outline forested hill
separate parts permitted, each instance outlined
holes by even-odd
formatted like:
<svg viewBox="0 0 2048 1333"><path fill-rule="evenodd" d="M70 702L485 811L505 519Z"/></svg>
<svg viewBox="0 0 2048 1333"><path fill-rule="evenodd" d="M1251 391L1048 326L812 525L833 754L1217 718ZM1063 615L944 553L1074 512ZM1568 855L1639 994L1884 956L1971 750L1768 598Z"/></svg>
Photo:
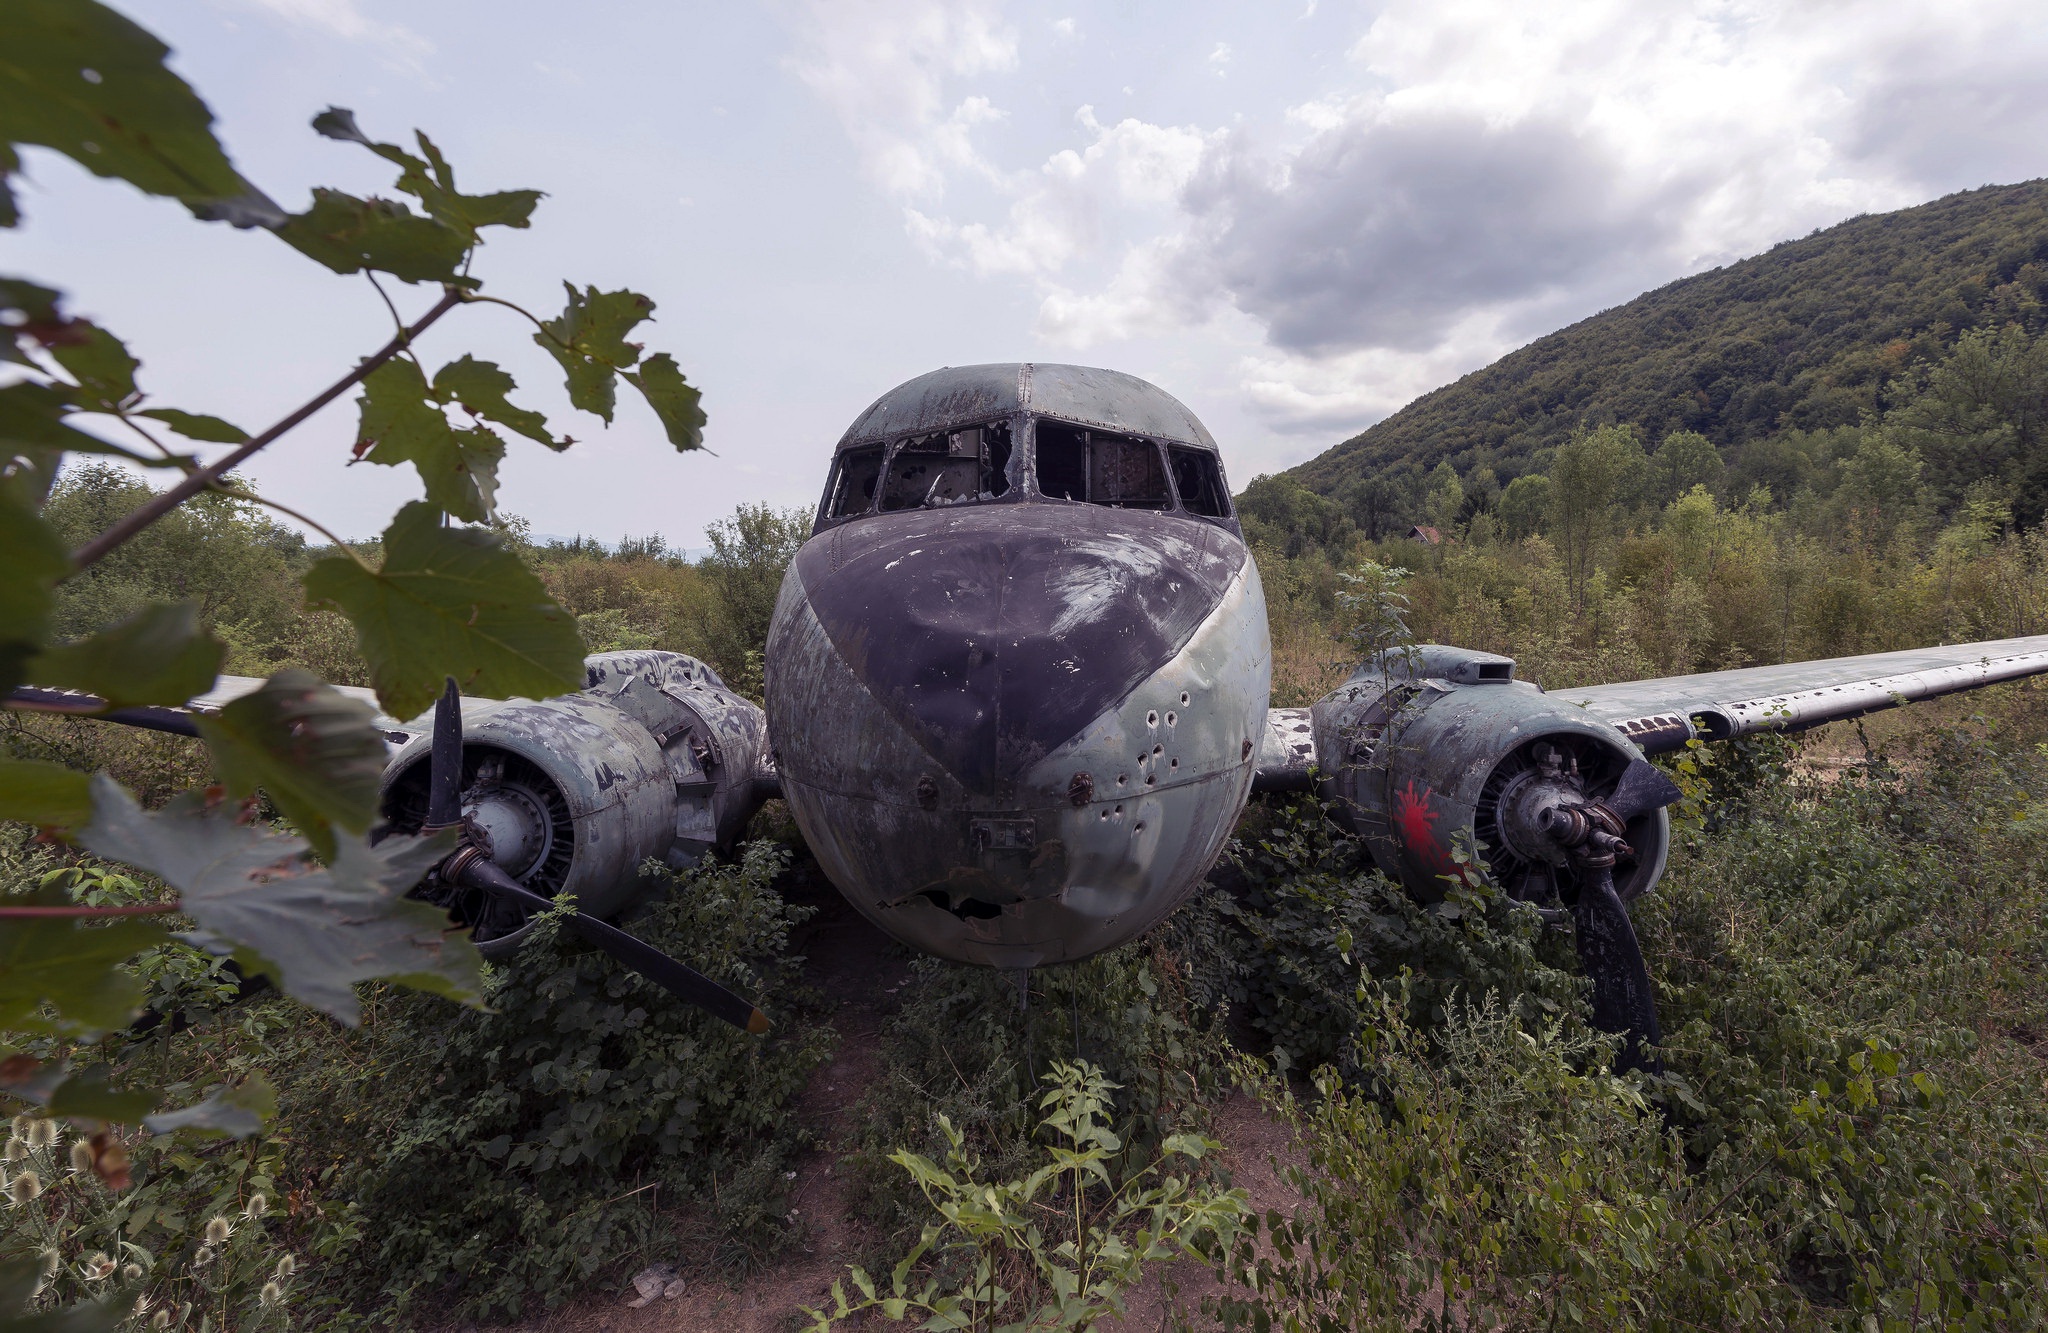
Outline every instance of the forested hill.
<svg viewBox="0 0 2048 1333"><path fill-rule="evenodd" d="M2014 322L2038 332L2048 294L2048 180L1963 192L1899 212L1860 217L1740 262L1670 284L1547 336L1422 398L1288 474L1319 493L1332 494L1349 481L1389 470L1421 471L1448 460L1461 475L1489 465L1503 481L1528 470L1534 451L1559 444L1579 425L1632 421L1651 442L1676 429L1698 431L1723 449L1782 430L1848 425L1880 407L1885 384L1916 360L1936 360L1965 328Z"/></svg>

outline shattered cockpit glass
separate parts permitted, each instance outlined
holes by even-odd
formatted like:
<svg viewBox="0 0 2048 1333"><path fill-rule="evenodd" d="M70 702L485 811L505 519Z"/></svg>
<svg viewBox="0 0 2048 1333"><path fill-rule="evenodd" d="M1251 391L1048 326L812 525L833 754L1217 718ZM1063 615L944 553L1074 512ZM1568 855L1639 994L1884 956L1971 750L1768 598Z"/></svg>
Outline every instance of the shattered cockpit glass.
<svg viewBox="0 0 2048 1333"><path fill-rule="evenodd" d="M908 437L892 444L865 445L846 450L838 458L826 513L828 518L846 518L868 513L946 506L999 497L1009 490L1010 425L1005 421L985 425Z"/></svg>
<svg viewBox="0 0 2048 1333"><path fill-rule="evenodd" d="M1182 513L1203 518L1229 520L1232 511L1219 460L1212 450L1135 435L1104 431L1047 418L1031 421L1031 467L1021 471L1037 483L1017 498L1040 497L1120 508ZM1003 497L1011 492L1012 426L1008 420L857 445L841 451L835 463L824 512L826 522L872 514L947 507Z"/></svg>

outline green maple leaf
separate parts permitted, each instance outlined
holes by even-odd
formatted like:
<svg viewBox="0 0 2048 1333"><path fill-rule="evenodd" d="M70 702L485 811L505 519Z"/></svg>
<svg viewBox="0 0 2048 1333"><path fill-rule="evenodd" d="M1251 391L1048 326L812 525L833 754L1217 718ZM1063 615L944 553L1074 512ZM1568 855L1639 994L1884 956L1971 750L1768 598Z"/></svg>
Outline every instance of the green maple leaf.
<svg viewBox="0 0 2048 1333"><path fill-rule="evenodd" d="M245 431L218 417L202 414L195 414L175 409L154 408L140 411L136 415L160 421L187 438L203 442L233 444L245 443L250 438Z"/></svg>
<svg viewBox="0 0 2048 1333"><path fill-rule="evenodd" d="M437 282L460 287L474 287L480 284L459 271L470 246L464 236L436 220L415 214L402 203L374 198L361 199L332 189L315 188L313 208L290 216L279 230L281 239L337 273L350 274L365 270L385 271L405 282Z"/></svg>
<svg viewBox="0 0 2048 1333"><path fill-rule="evenodd" d="M213 687L226 649L199 623L197 602L151 604L113 626L79 642L45 649L25 669L34 685L80 690L100 697L115 708L143 705L178 706Z"/></svg>
<svg viewBox="0 0 2048 1333"><path fill-rule="evenodd" d="M707 418L700 405L701 391L688 384L671 354L664 352L647 358L637 371L624 372L623 377L639 389L661 421L670 442L681 453L703 448L703 431Z"/></svg>
<svg viewBox="0 0 2048 1333"><path fill-rule="evenodd" d="M571 405L611 421L615 404L614 374L632 367L640 358L641 345L625 341L624 334L651 316L655 303L641 294L625 290L601 294L593 285L580 293L573 285L564 283L569 297L562 315L543 324L544 332L537 332L533 338L564 366Z"/></svg>
<svg viewBox="0 0 2048 1333"><path fill-rule="evenodd" d="M567 447L567 441L558 441L549 433L544 414L512 405L507 396L517 385L511 376L494 363L476 360L467 354L459 360L443 366L435 375L432 395L442 403L457 403L474 417L494 422L558 451Z"/></svg>
<svg viewBox="0 0 2048 1333"><path fill-rule="evenodd" d="M360 408L357 449L360 456L380 465L414 464L425 486L428 501L448 514L474 523L494 519L497 467L504 455L504 444L496 435L481 427L458 430L451 426L416 363L406 358L392 358L365 379Z"/></svg>
<svg viewBox="0 0 2048 1333"><path fill-rule="evenodd" d="M48 634L56 582L69 571L69 555L60 538L16 486L0 485L0 568L7 572L0 579L0 689L10 690L23 682L28 661L40 650Z"/></svg>
<svg viewBox="0 0 2048 1333"><path fill-rule="evenodd" d="M197 216L244 225L274 226L283 213L238 174L211 130L212 113L187 84L163 65L170 50L148 32L96 0L10 0L0 8L0 143L50 146L99 176L122 179L147 193L181 199ZM0 180L19 167L12 149L0 157ZM14 225L11 195L0 209L0 223Z"/></svg>
<svg viewBox="0 0 2048 1333"><path fill-rule="evenodd" d="M196 792L178 798L159 812L145 812L120 785L101 775L93 779L94 819L76 836L91 851L156 874L180 892L180 907L198 926L184 937L202 947L232 953L246 970L271 975L283 991L351 1026L361 1017L355 984L377 978L472 1003L480 996L480 959L465 933L456 931L442 910L404 896L455 843L450 834L433 838L389 837L373 848L358 839L339 839L331 866L312 860L306 842L238 821L231 809L210 807Z"/></svg>
<svg viewBox="0 0 2048 1333"><path fill-rule="evenodd" d="M457 192L453 168L423 131L414 133L425 160L391 144L374 141L359 129L349 108L330 107L312 120L313 129L327 137L360 144L403 169L396 188L416 196L430 217L462 235L470 246L479 243L478 229L487 226L528 227L533 208L543 196L538 190L514 190L473 197Z"/></svg>
<svg viewBox="0 0 2048 1333"><path fill-rule="evenodd" d="M88 775L45 760L0 759L0 819L42 826L71 827L87 822L91 813Z"/></svg>
<svg viewBox="0 0 2048 1333"><path fill-rule="evenodd" d="M118 1029L131 1022L143 1003L143 990L138 978L118 967L142 950L170 940L163 928L143 918L126 917L103 922L72 918L32 918L11 920L0 933L0 1030L78 1036ZM64 890L50 887L28 896L7 898L8 905L74 906Z"/></svg>
<svg viewBox="0 0 2048 1333"><path fill-rule="evenodd" d="M260 1132L276 1113L276 1090L259 1069L252 1072L239 1084L219 1086L200 1102L188 1107L147 1116L142 1123L152 1133L160 1134L183 1130L197 1130L207 1137L219 1136L245 1138Z"/></svg>
<svg viewBox="0 0 2048 1333"><path fill-rule="evenodd" d="M493 531L443 526L433 506L416 502L403 507L383 536L383 567L373 572L345 554L317 560L302 578L310 606L341 611L353 623L383 709L396 718L412 718L430 707L451 675L465 691L493 697L547 697L580 689L584 683L583 648L574 619L550 598L544 586Z"/></svg>
<svg viewBox="0 0 2048 1333"><path fill-rule="evenodd" d="M325 860L336 854L336 829L360 837L374 821L387 750L371 709L298 668L289 668L273 675L257 690L232 701L217 714L197 721L221 779L233 796L246 798L260 787Z"/></svg>
<svg viewBox="0 0 2048 1333"><path fill-rule="evenodd" d="M76 380L79 389L71 395L80 410L114 413L139 394L134 376L140 364L119 338L87 320L72 318L44 337L44 344L53 358Z"/></svg>

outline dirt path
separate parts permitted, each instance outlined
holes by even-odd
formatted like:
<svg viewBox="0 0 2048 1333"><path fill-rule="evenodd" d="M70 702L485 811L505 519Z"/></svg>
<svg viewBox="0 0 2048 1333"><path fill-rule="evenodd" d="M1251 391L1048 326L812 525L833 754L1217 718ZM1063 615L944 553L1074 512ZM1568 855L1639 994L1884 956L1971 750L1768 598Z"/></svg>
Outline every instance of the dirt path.
<svg viewBox="0 0 2048 1333"><path fill-rule="evenodd" d="M798 870L784 888L791 900L815 907L818 913L795 932L791 951L807 957L806 980L839 1005L829 1019L839 1038L833 1060L816 1071L797 1104L821 1145L799 1161L789 1197L803 1228L802 1240L738 1286L684 1276L683 1293L632 1307L633 1287L595 1291L549 1314L513 1326L513 1333L787 1333L805 1327L802 1307L822 1305L850 1262L872 1253L881 1236L856 1214L844 1175L835 1170L840 1147L855 1136L854 1111L866 1089L880 1076L879 1035L911 973L907 955L848 906L814 871ZM1267 1118L1249 1098L1236 1094L1220 1108L1215 1133L1226 1146L1222 1161L1235 1183L1249 1189L1254 1209L1292 1211L1300 1202L1274 1163L1288 1157L1286 1128ZM1167 1274L1178 1284L1183 1308L1198 1309L1200 1298L1218 1290L1204 1267L1184 1261L1155 1271L1131 1296L1128 1317L1102 1328L1150 1331L1170 1327ZM445 1333L472 1333L465 1325Z"/></svg>

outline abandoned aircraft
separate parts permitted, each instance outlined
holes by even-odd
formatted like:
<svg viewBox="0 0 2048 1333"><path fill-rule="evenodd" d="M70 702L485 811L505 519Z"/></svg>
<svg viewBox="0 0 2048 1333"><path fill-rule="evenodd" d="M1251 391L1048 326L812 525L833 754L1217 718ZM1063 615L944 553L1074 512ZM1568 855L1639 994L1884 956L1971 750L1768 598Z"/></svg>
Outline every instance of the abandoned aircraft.
<svg viewBox="0 0 2048 1333"><path fill-rule="evenodd" d="M1571 924L1599 1027L1627 1035L1626 1059L1659 1038L1653 996L1625 904L1653 888L1665 866L1675 785L1645 757L1767 729L1794 730L2048 670L2048 635L1548 692L1503 657L1434 644L1380 655L1310 709L1269 709L1271 655L1260 576L1235 517L1216 441L1184 404L1145 381L1114 371L1041 363L943 368L888 391L838 441L811 536L786 573L767 644L765 713L692 658L651 650L593 655L583 693L546 700L445 700L429 719L380 719L391 745L384 810L395 828L462 827L467 843L415 892L448 906L491 955L515 950L531 907L565 891L578 899L593 938L679 995L758 1031L766 1021L749 1005L602 921L633 906L644 859L684 866L737 841L761 801L780 794L828 877L869 921L912 948L956 961L1015 971L1079 960L1143 934L1189 896L1213 866L1253 790L1316 790L1387 874L1426 899L1479 875ZM177 730L261 682L226 677L184 710L133 710L119 719Z"/></svg>

